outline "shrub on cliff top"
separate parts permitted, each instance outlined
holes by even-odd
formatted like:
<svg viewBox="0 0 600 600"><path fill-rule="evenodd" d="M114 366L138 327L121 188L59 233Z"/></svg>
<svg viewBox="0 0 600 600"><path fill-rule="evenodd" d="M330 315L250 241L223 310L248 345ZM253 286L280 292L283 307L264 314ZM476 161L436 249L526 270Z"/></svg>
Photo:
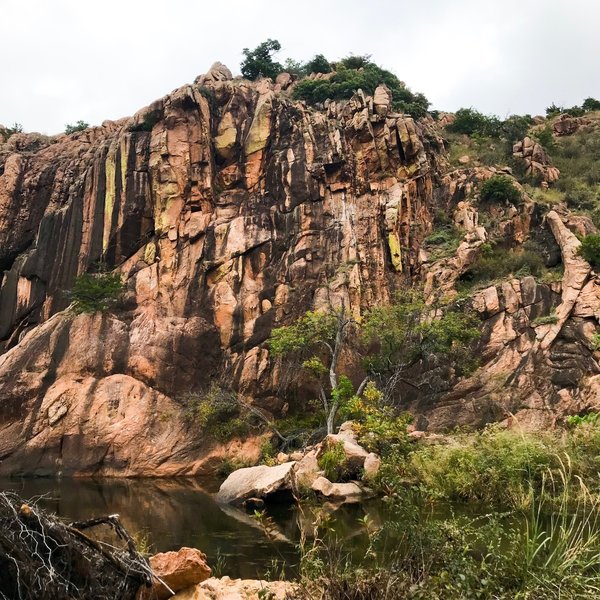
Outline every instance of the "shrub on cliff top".
<svg viewBox="0 0 600 600"><path fill-rule="evenodd" d="M82 120L78 120L75 124L65 124L65 134L69 135L73 133L85 130L89 127L89 123Z"/></svg>
<svg viewBox="0 0 600 600"><path fill-rule="evenodd" d="M76 278L74 285L69 295L74 302L74 310L78 313L93 313L99 311L105 311L112 307L116 303L123 291L124 287L120 273L116 272L110 273L83 273Z"/></svg>
<svg viewBox="0 0 600 600"><path fill-rule="evenodd" d="M321 103L328 99L335 100L350 99L358 89L362 89L365 94L372 95L378 85L385 83L392 93L392 101L394 109L407 113L416 118L426 115L429 102L423 94L411 92L393 73L382 68L369 60L368 56L348 56L337 64L335 73L328 80L316 79L305 79L299 82L294 89L294 98L305 101L310 104Z"/></svg>

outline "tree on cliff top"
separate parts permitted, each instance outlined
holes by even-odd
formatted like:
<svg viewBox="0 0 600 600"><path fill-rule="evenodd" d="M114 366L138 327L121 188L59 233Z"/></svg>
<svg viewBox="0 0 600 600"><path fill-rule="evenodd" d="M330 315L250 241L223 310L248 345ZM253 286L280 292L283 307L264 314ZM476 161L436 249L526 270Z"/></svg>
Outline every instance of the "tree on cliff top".
<svg viewBox="0 0 600 600"><path fill-rule="evenodd" d="M469 362L468 349L471 342L479 336L479 330L470 314L448 311L434 318L437 311L426 306L422 298L410 295L399 299L391 305L373 308L361 319L354 318L344 306L323 311L308 311L293 324L273 329L269 344L272 356L286 358L297 365L316 382L320 401L325 412L328 434L333 432L338 411L347 409L363 394L370 380L376 380L388 390L388 399L409 369L424 359L433 356L449 355L454 364ZM366 375L356 390L349 378L340 371L340 356L349 351L360 354Z"/></svg>
<svg viewBox="0 0 600 600"><path fill-rule="evenodd" d="M274 40L269 38L252 50L244 47L243 52L245 57L240 66L242 75L249 80L255 80L261 77L268 77L274 79L283 71L283 67L280 63L273 60L273 55L281 50L281 45L278 40Z"/></svg>

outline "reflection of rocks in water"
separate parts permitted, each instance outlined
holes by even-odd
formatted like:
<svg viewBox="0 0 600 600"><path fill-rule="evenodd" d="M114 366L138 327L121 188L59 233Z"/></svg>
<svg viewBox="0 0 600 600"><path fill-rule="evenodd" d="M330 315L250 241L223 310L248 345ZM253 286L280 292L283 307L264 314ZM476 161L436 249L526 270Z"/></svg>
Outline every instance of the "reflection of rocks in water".
<svg viewBox="0 0 600 600"><path fill-rule="evenodd" d="M257 533L258 524L249 517L245 521L237 514L228 514L221 509L207 489L214 490L214 482L190 479L157 480L71 479L66 478L61 480L47 479L0 480L0 489L15 489L25 498L44 496L40 501L43 507L69 520L78 520L100 515L118 513L127 529L133 534L139 533L148 537L152 552L176 550L184 546L200 549L207 554L209 565L215 565L219 556L225 558L225 571L228 575L252 579L263 575L272 559L284 557L291 566L298 563L295 545L297 529L291 528L291 536L281 532L294 517L288 507L275 507L274 512L278 533L273 541ZM114 535L108 530L102 534L98 530L98 536L110 543L115 543Z"/></svg>
<svg viewBox="0 0 600 600"><path fill-rule="evenodd" d="M229 517L243 524L259 530L268 538L276 541L290 544L294 544L293 540L286 536L279 525L275 520L263 513L264 517L256 518L239 509L227 504L218 504L219 508Z"/></svg>

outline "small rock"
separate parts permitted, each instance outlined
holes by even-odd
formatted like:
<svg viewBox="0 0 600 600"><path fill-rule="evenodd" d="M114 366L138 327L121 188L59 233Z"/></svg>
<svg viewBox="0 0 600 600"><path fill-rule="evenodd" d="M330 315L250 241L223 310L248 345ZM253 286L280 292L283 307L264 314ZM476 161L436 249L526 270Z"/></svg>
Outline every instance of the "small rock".
<svg viewBox="0 0 600 600"><path fill-rule="evenodd" d="M323 476L321 476L314 481L311 487L315 492L319 493L332 501L341 502L357 502L372 494L371 490L361 488L358 483L354 482L342 483L333 483Z"/></svg>
<svg viewBox="0 0 600 600"><path fill-rule="evenodd" d="M458 160L459 163L462 164L468 164L470 161L471 160L469 156L467 155L462 155Z"/></svg>
<svg viewBox="0 0 600 600"><path fill-rule="evenodd" d="M381 458L374 453L369 453L365 459L363 468L365 477L369 479L375 477L379 470L381 465Z"/></svg>
<svg viewBox="0 0 600 600"><path fill-rule="evenodd" d="M205 554L194 548L183 547L178 551L159 553L149 558L150 565L154 573L176 593L196 585L210 577L211 571L206 562ZM173 596L160 581L155 581L151 588L141 587L136 600L165 600Z"/></svg>

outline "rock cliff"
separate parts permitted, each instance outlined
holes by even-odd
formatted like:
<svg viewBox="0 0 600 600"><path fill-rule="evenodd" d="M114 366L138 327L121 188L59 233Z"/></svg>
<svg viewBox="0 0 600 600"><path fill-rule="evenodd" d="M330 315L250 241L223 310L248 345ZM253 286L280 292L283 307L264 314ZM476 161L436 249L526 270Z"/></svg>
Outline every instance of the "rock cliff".
<svg viewBox="0 0 600 600"><path fill-rule="evenodd" d="M216 449L207 437L186 421L181 396L220 378L253 402L277 414L286 401L278 385L281 377L264 344L274 326L291 321L306 310L340 298L357 315L372 305L389 301L397 289L424 284L428 296L456 296L455 285L477 258L492 229L514 248L533 238L543 241L548 263L564 263L564 280L546 284L529 277L511 280L476 293L471 302L482 318L481 367L471 378L446 383L439 393L407 392L406 402L422 426L434 429L510 418L540 426L598 403L598 357L590 340L600 313L600 295L594 272L576 253L577 233L594 230L590 222L561 210L549 212L527 198L523 205L491 207L487 224L481 224L476 195L479 183L496 171L480 167L451 170L436 122L392 112L389 92L382 86L372 98L359 92L348 102L329 102L319 110L291 100L282 82L234 80L221 64L191 85L183 86L131 117L66 136L13 135L0 150L0 473L147 475L193 474L209 468ZM78 314L68 310L68 292L76 277L100 261L122 273L127 285L124 300L112 313ZM442 259L431 254L423 244L441 211L465 233L455 253ZM553 324L535 325L533 320L556 310Z"/></svg>

